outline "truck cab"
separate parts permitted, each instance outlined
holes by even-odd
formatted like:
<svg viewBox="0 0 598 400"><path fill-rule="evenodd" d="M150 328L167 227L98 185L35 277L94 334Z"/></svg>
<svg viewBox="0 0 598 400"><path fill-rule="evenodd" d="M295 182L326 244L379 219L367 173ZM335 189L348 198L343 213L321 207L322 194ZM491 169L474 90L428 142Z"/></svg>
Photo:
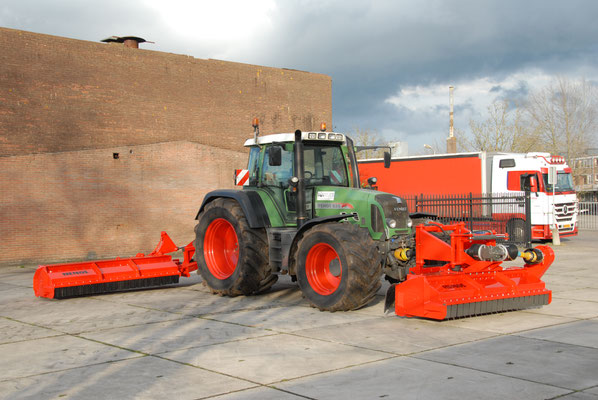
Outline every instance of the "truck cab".
<svg viewBox="0 0 598 400"><path fill-rule="evenodd" d="M491 183L493 193L530 190L532 192L531 203L532 239L548 239L552 237L551 225L556 224L560 236L571 236L577 234L577 199L570 169L562 156L552 156L548 153L540 152L530 153L497 153L490 156L492 178ZM551 185L549 178L551 171L555 174L555 183Z"/></svg>

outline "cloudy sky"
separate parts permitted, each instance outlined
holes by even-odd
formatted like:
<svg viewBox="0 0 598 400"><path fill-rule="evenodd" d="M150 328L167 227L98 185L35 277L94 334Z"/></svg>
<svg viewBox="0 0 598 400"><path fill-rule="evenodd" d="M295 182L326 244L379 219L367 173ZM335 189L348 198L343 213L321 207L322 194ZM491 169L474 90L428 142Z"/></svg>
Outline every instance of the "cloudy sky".
<svg viewBox="0 0 598 400"><path fill-rule="evenodd" d="M146 49L276 67L290 68L326 74L333 78L333 122L335 131L374 130L385 140L406 141L412 154L424 153L423 144L430 144L443 150L448 132L448 86L455 86L455 127L467 131L470 118L481 120L486 118L488 105L498 99L524 97L529 91L547 84L554 77L583 78L598 84L598 0L379 0L375 1L339 0L209 0L106 0L93 2L84 0L3 0L0 6L0 26L90 41L98 41L109 36L139 36L156 43L140 46Z"/></svg>

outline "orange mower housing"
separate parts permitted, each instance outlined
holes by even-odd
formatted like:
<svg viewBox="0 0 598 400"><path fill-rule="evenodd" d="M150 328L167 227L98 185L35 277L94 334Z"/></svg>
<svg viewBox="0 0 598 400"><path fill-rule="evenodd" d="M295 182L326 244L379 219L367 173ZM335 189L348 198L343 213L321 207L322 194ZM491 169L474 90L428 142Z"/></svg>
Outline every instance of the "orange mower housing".
<svg viewBox="0 0 598 400"><path fill-rule="evenodd" d="M387 292L385 310L394 307L396 315L408 317L420 317L441 320L499 312L517 310L545 305L551 303L551 291L546 289L544 282L540 279L554 260L554 252L549 246L540 246L520 252L514 248L496 244L497 236L492 234L475 234L466 229L463 223L452 225L421 225L416 228L416 262L404 282L392 285ZM502 268L501 263L506 260L512 260L520 255L526 263L523 267Z"/></svg>
<svg viewBox="0 0 598 400"><path fill-rule="evenodd" d="M37 297L54 298L59 299L87 295L92 295L126 290L168 285L179 282L179 276L189 277L191 272L197 269L197 262L191 261L195 250L192 243L182 248L176 246L166 232L162 232L160 242L150 255L138 254L134 257L60 264L39 266L34 275L33 282L34 293ZM167 254L183 249L184 261L180 261Z"/></svg>

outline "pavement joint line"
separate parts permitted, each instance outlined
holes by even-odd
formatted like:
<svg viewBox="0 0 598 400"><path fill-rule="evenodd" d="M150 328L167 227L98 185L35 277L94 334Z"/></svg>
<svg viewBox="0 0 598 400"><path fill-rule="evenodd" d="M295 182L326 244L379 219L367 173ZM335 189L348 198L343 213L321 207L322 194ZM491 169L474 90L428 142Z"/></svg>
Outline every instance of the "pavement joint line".
<svg viewBox="0 0 598 400"><path fill-rule="evenodd" d="M285 332L281 332L278 334L293 336L311 340L340 345L353 348L360 349L381 353L387 355L391 355L390 359L391 358L397 356L401 356L403 355L398 353L382 350L369 348L367 347L350 344L340 342L332 340L317 338L302 335L294 333Z"/></svg>
<svg viewBox="0 0 598 400"><path fill-rule="evenodd" d="M281 390L271 385L274 385L278 383L287 382L303 378L337 371L341 371L345 369L351 368L391 359L403 357L402 355L392 354L388 357L364 362L360 363L347 365L342 367L326 370L300 376L288 379L284 379L263 384L249 379L240 377L219 371L195 365L185 362L174 360L163 356L159 354L147 354L151 357L154 357L184 365L190 366L196 368L210 372L237 379L261 386L270 387ZM356 347L349 345L344 345L350 347ZM375 351L375 350L368 349L368 350ZM242 340L248 340L249 338ZM312 338L310 339L319 340ZM288 392L294 394L296 393ZM241 339L237 340L241 341ZM382 351L378 351L383 353Z"/></svg>
<svg viewBox="0 0 598 400"><path fill-rule="evenodd" d="M277 308L282 308L289 307L289 305L282 304L278 305L260 306L257 307L241 308L223 312L214 312L202 314L194 315L185 314L180 311L171 311L153 307L146 306L125 302L124 303L112 300L107 299L106 301L115 304L125 304L129 306L154 311L169 313L194 318L206 316L224 314L228 314L241 311L256 311L272 309Z"/></svg>
<svg viewBox="0 0 598 400"><path fill-rule="evenodd" d="M557 323L550 325L541 326L541 327L532 328L520 331L510 333L507 335L513 335L518 336L523 333L537 331L535 330L540 330L544 329L549 328L576 323L583 321L589 321L596 320L596 317L590 317L588 318L580 318L574 321L568 321ZM544 315L559 316L561 315L544 314L540 314L538 315Z"/></svg>
<svg viewBox="0 0 598 400"><path fill-rule="evenodd" d="M569 390L573 390L571 392L560 395L547 399L548 400L557 400L571 395L572 394L578 393L582 393L582 391L569 389ZM586 390L588 389L583 389Z"/></svg>
<svg viewBox="0 0 598 400"><path fill-rule="evenodd" d="M209 372L235 379L240 380L256 385L255 387L264 386L265 385L255 381L223 372L196 365L186 362L184 362L164 357L158 354L151 354L148 356L171 362L181 365L187 366Z"/></svg>
<svg viewBox="0 0 598 400"><path fill-rule="evenodd" d="M49 328L44 326L20 320L5 316L0 316L2 318L11 321L20 323L38 328L47 329L57 333L56 335L46 336L42 338L56 337L69 335L69 333L63 332L59 330L53 328ZM17 343L40 339L41 338L34 338L28 339L19 340L8 342L0 342L0 345L7 344Z"/></svg>
<svg viewBox="0 0 598 400"><path fill-rule="evenodd" d="M278 391L289 394L302 398L310 400L319 400L316 398L314 398L303 395L287 390L282 389L271 385L264 385L262 386L270 388Z"/></svg>
<svg viewBox="0 0 598 400"><path fill-rule="evenodd" d="M239 322L228 321L224 321L209 317L214 314L212 314L205 314L207 315L197 316L197 318L209 320L218 322L222 322L240 326L267 330L285 334L290 333L287 331L280 331L275 328L267 328L254 325L243 324ZM332 327L347 324L345 323L339 323L335 324L324 325L320 328L328 327ZM367 319L377 319L382 317L370 316L372 317ZM304 330L303 328L290 332L294 332ZM253 311L260 311L258 310L250 310ZM360 320L363 321L365 320Z"/></svg>
<svg viewBox="0 0 598 400"><path fill-rule="evenodd" d="M225 396L236 393L242 393L242 392L258 388L264 387L268 388L293 395L302 398L310 400L317 400L319 399L309 397L286 390L281 389L273 386L260 384L261 385L242 389L234 390L229 392L206 397L202 397L196 400L217 399L220 397Z"/></svg>
<svg viewBox="0 0 598 400"><path fill-rule="evenodd" d="M312 400L316 400L316 399L278 388L272 385L272 383L264 384L245 378L199 366L189 363L175 360L164 357L157 354L151 354L150 357L153 357L198 369L235 379L240 380L256 385L256 386L251 387L228 392L206 397L199 398L202 399L206 399L215 398L233 393L243 392L244 391L261 387L264 387L273 389L307 399ZM285 379L275 383L290 381L294 379L299 379L300 377L290 379ZM320 373L307 375L306 376L316 375ZM323 372L329 372L328 370Z"/></svg>
<svg viewBox="0 0 598 400"><path fill-rule="evenodd" d="M131 349L126 347L120 346L95 339L79 336L78 334L74 335L69 335L100 344L140 354L144 356L153 356L165 359L171 361L176 361L159 355L161 354L170 353L170 352L188 350L192 349L208 347L220 345L227 343L241 342L244 341L257 338L276 336L278 334L274 333L261 336L245 338L241 338L227 341L197 346L192 346L183 348L179 348L176 350L169 350L162 352L153 353L148 353L138 350Z"/></svg>
<svg viewBox="0 0 598 400"><path fill-rule="evenodd" d="M408 357L434 363L460 368L466 369L474 371L487 373L492 375L515 379L527 382L554 387L560 389L572 391L576 389L558 386L550 383L542 382L535 381L531 379L515 376L505 374L467 366L465 365L461 365L448 362L441 361L435 360L431 360L413 355L409 355L405 357ZM428 351L433 351L437 349L427 350Z"/></svg>
<svg viewBox="0 0 598 400"><path fill-rule="evenodd" d="M135 357L131 357L123 359L115 360L111 360L79 366L42 372L35 374L5 379L0 378L0 383L4 382L8 382L17 380L52 374L64 372L74 370L96 366L100 365L116 363L125 361L129 360L140 359L146 356L141 356Z"/></svg>
<svg viewBox="0 0 598 400"><path fill-rule="evenodd" d="M33 286L31 285L20 284L16 283L8 282L0 282L5 285L14 286L17 288L28 288L33 290Z"/></svg>
<svg viewBox="0 0 598 400"><path fill-rule="evenodd" d="M194 317L184 317L182 318L176 318L158 321L143 322L141 323L115 326L104 328L89 330L81 330L77 332L73 333L66 332L64 333L75 335L88 333L101 332L109 331L115 329L126 328L131 327L148 325L161 323L168 322L179 321L187 319L191 319Z"/></svg>
<svg viewBox="0 0 598 400"><path fill-rule="evenodd" d="M521 336L517 334L509 335L510 336L516 336L528 339L531 339L546 342L559 344L566 345L571 345L577 347L585 348L593 350L598 350L598 348L590 346L588 346L577 344L573 344L566 342L562 342L557 340L553 340L542 338L532 338L524 336Z"/></svg>
<svg viewBox="0 0 598 400"><path fill-rule="evenodd" d="M291 378L278 380L279 381L273 381L262 385L267 386L273 386L277 384L289 382L305 378L341 371L348 369L367 365L371 364L390 360L404 357L406 356L394 354L388 357L382 358L380 359L367 361L355 364L345 365L345 366L322 371L307 374Z"/></svg>
<svg viewBox="0 0 598 400"><path fill-rule="evenodd" d="M137 350L131 349L126 347L120 346L114 344L108 343L98 340L81 336L78 334L74 334L76 335L71 335L71 336L88 341L119 349L139 354L142 356L151 356L152 354Z"/></svg>
<svg viewBox="0 0 598 400"><path fill-rule="evenodd" d="M206 344L203 345L193 346L182 348L178 348L175 350L168 350L161 352L159 352L148 354L153 356L157 356L161 354L169 353L177 351L196 349L204 348L226 344L231 343L241 342L253 339L270 337L279 335L276 332L271 334L266 334L258 336L248 337L235 339L222 342Z"/></svg>

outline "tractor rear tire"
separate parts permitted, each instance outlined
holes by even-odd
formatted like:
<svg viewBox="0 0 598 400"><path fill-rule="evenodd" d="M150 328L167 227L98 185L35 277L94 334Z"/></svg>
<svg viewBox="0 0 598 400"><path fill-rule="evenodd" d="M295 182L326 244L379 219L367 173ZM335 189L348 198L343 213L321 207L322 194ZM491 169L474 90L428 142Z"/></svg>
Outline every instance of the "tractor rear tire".
<svg viewBox="0 0 598 400"><path fill-rule="evenodd" d="M250 295L261 293L269 289L277 280L277 275L271 274L268 257L268 243L265 229L254 229L250 228L243 211L238 203L234 199L220 198L207 204L198 219L198 223L195 229L196 236L195 243L198 272L213 293L227 296Z"/></svg>
<svg viewBox="0 0 598 400"><path fill-rule="evenodd" d="M323 311L348 311L363 307L373 299L381 285L382 267L382 259L367 229L358 226L350 223L325 223L310 229L305 233L298 244L297 257L297 279L300 287L305 297L312 306Z"/></svg>

